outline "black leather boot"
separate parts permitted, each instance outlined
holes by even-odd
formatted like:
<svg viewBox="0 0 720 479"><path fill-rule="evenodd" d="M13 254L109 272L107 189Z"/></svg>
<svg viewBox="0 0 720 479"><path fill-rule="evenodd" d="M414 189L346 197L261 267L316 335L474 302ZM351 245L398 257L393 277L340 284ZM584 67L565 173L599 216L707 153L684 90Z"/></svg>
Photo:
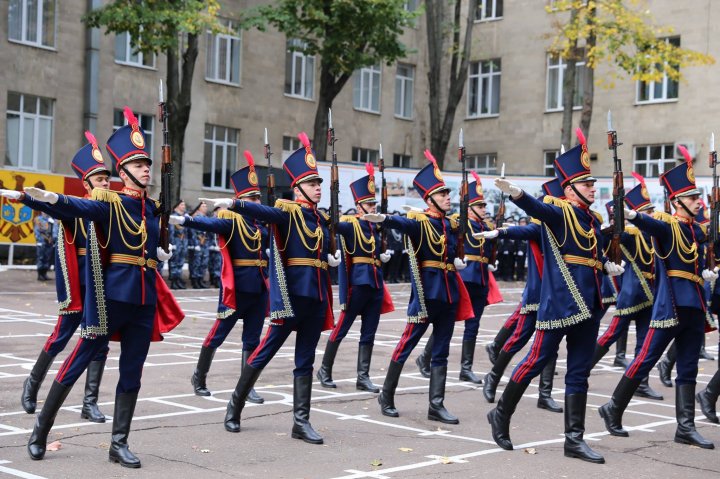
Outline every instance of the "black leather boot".
<svg viewBox="0 0 720 479"><path fill-rule="evenodd" d="M609 347L605 346L601 346L601 345L596 343L594 352L593 356L591 369L595 367L601 358L602 359L609 350Z"/></svg>
<svg viewBox="0 0 720 479"><path fill-rule="evenodd" d="M486 345L485 349L488 354L489 359L492 364L495 364L496 359L501 349L512 334L514 329L510 329L503 327L501 327L496 336L492 342Z"/></svg>
<svg viewBox="0 0 720 479"><path fill-rule="evenodd" d="M42 409L36 418L35 426L28 442L27 449L32 460L39 460L43 459L46 450L47 438L56 418L58 412L70 391L71 387L66 386L54 380Z"/></svg>
<svg viewBox="0 0 720 479"><path fill-rule="evenodd" d="M429 400L428 419L441 422L448 424L459 424L458 418L450 413L444 406L445 389L447 373L447 366L431 367L430 385L429 388Z"/></svg>
<svg viewBox="0 0 720 479"><path fill-rule="evenodd" d="M191 379L191 384L193 387L195 394L199 396L210 396L212 392L207 389L206 382L207 374L209 370L215 354L216 348L213 348L202 346L197 365Z"/></svg>
<svg viewBox="0 0 720 479"><path fill-rule="evenodd" d="M254 388L251 388L247 396L246 401L251 403L258 404L263 404L265 400L256 392ZM248 360L254 351L254 350L244 350L242 354L242 365L241 370L248 364Z"/></svg>
<svg viewBox="0 0 720 479"><path fill-rule="evenodd" d="M702 345L701 346L699 358L702 359L713 361L715 358L708 353L705 348L706 342L706 337L707 336L703 335Z"/></svg>
<svg viewBox="0 0 720 479"><path fill-rule="evenodd" d="M636 378L632 379L623 374L609 402L599 408L599 415L603 418L606 428L611 435L621 437L628 437L629 433L622 428L622 416L641 380Z"/></svg>
<svg viewBox="0 0 720 479"><path fill-rule="evenodd" d="M603 456L599 454L589 447L583 438L585 427L585 421L587 393L565 395L565 433L564 454L566 457L577 458L588 462L600 464L606 463Z"/></svg>
<svg viewBox="0 0 720 479"><path fill-rule="evenodd" d="M708 420L714 423L719 423L720 421L716 413L716 405L720 391L720 369L714 375L705 389L699 392L696 396L697 401L703 413Z"/></svg>
<svg viewBox="0 0 720 479"><path fill-rule="evenodd" d="M53 362L54 357L49 355L43 348L40 353L32 369L30 374L25 380L23 384L23 389L21 397L21 404L26 413L31 414L35 413L37 402L37 395L43 381L49 369Z"/></svg>
<svg viewBox="0 0 720 479"><path fill-rule="evenodd" d="M369 376L369 371L373 348L373 344L359 344L358 348L357 369L357 373L356 388L362 391L366 391L374 393L379 393L380 391L379 387L372 383Z"/></svg>
<svg viewBox="0 0 720 479"><path fill-rule="evenodd" d="M316 376L322 386L328 388L337 388L337 386L332 379L332 369L340 343L339 341L335 342L328 339L320 368L317 371Z"/></svg>
<svg viewBox="0 0 720 479"><path fill-rule="evenodd" d="M476 376L472 370L472 367L474 359L474 355L476 344L476 340L469 340L467 341L463 341L462 345L461 360L461 370L459 374L459 379L462 381L467 381L476 384L482 384L482 379Z"/></svg>
<svg viewBox="0 0 720 479"><path fill-rule="evenodd" d="M240 432L240 418L248 393L252 389L262 370L246 364L243 368L239 379L235 389L227 406L224 422L224 426L227 431L236 433Z"/></svg>
<svg viewBox="0 0 720 479"><path fill-rule="evenodd" d="M104 415L99 409L97 403L98 402L99 390L105 366L105 360L91 361L86 372L86 377L85 392L81 414L81 418L97 423L103 423L107 420Z"/></svg>
<svg viewBox="0 0 720 479"><path fill-rule="evenodd" d="M657 367L660 381L667 387L671 387L673 386L671 374L675 364L676 358L676 351L674 341L670 347L669 347L665 356L658 362Z"/></svg>
<svg viewBox="0 0 720 479"><path fill-rule="evenodd" d="M177 278L174 276L172 276L168 279L170 279L170 288L173 289L179 289L179 287L177 283Z"/></svg>
<svg viewBox="0 0 720 479"><path fill-rule="evenodd" d="M487 402L492 403L495 401L496 390L502 376L509 363L514 355L515 354L508 353L501 348L499 354L498 354L491 370L485 377L483 387L483 395Z"/></svg>
<svg viewBox="0 0 720 479"><path fill-rule="evenodd" d="M427 342L423 351L416 359L416 364L422 377L426 378L430 378L430 365L432 353L432 349L434 340L432 334Z"/></svg>
<svg viewBox="0 0 720 479"><path fill-rule="evenodd" d="M291 434L292 438L300 439L308 443L315 444L323 444L323 439L313 428L309 421L312 383L312 376L294 377L293 404L293 426Z"/></svg>
<svg viewBox="0 0 720 479"><path fill-rule="evenodd" d="M183 289L187 289L187 288L186 284L181 274L177 279L177 283L178 289L185 290Z"/></svg>
<svg viewBox="0 0 720 479"><path fill-rule="evenodd" d="M613 366L622 368L626 369L628 365L626 358L627 340L628 331L625 329L618 338L616 344L616 351L615 358L613 362Z"/></svg>
<svg viewBox="0 0 720 479"><path fill-rule="evenodd" d="M714 444L702 437L696 429L694 421L695 407L695 384L682 384L676 386L676 416L678 424L674 439L677 443L693 445L705 449L714 449Z"/></svg>
<svg viewBox="0 0 720 479"><path fill-rule="evenodd" d="M378 402L380 405L382 414L391 417L399 417L399 414L395 406L394 401L395 392L398 385L399 379L403 368L403 364L392 360L389 365L384 383L380 394L378 397Z"/></svg>
<svg viewBox="0 0 720 479"><path fill-rule="evenodd" d="M113 463L120 463L121 466L131 468L141 468L141 461L129 450L128 441L130 427L134 413L135 407L137 402L138 392L131 393L121 393L116 395L112 431L112 439L109 451L109 461Z"/></svg>
<svg viewBox="0 0 720 479"><path fill-rule="evenodd" d="M654 400L663 400L664 398L661 394L652 389L649 384L649 377L645 377L640 383L634 394L636 396Z"/></svg>
<svg viewBox="0 0 720 479"><path fill-rule="evenodd" d="M509 434L510 420L524 392L527 388L528 384L517 383L511 380L505 389L496 407L487 413L487 418L490 425L491 425L493 438L497 445L506 450L513 450L513 446Z"/></svg>
<svg viewBox="0 0 720 479"><path fill-rule="evenodd" d="M554 400L551 395L553 387L553 383L557 357L547 363L541 373L539 380L539 395L536 407L557 413L562 413L563 409Z"/></svg>

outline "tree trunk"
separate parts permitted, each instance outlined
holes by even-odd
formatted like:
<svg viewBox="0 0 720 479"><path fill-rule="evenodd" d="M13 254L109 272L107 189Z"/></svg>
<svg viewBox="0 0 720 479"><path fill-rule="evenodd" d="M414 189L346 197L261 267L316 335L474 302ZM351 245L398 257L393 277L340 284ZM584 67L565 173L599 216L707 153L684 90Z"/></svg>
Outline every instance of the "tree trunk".
<svg viewBox="0 0 720 479"><path fill-rule="evenodd" d="M583 102L580 123L580 127L585 134L588 135L592 117L594 97L594 69L590 68L586 68L586 73L583 86ZM596 17L596 9L593 4L589 4L587 16L587 21L594 28L589 28L591 32L595 31L594 25ZM597 39L595 35L591 33L588 37L586 41L586 65L588 64L587 53L595 47Z"/></svg>
<svg viewBox="0 0 720 479"><path fill-rule="evenodd" d="M572 148L573 138L573 113L575 90L577 54L577 38L572 41L569 57L566 60L566 67L564 71L563 84L563 115L561 135L561 144L567 149ZM578 15L577 9L572 8L569 22L574 23Z"/></svg>
<svg viewBox="0 0 720 479"><path fill-rule="evenodd" d="M349 79L350 75L344 74L337 78L330 72L329 65L322 64L321 69L321 74L320 89L316 114L314 122L313 139L313 147L318 161L325 161L327 154L328 109L332 108L332 103Z"/></svg>

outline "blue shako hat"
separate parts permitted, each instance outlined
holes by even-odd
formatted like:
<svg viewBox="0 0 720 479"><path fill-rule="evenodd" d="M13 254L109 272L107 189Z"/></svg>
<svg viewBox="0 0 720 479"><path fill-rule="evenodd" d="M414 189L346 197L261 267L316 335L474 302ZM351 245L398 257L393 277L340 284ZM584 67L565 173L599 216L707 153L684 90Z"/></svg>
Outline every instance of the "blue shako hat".
<svg viewBox="0 0 720 479"><path fill-rule="evenodd" d="M681 145L678 148L685 158L685 162L671 169L660 176L660 182L665 188L670 199L681 196L699 195L700 193L696 186L695 181L694 169L692 165L692 159L689 153L685 147Z"/></svg>
<svg viewBox="0 0 720 479"><path fill-rule="evenodd" d="M258 177L255 168L255 164L251 151L245 150L244 155L247 161L248 165L233 173L230 179L231 184L235 192L235 197L240 198L261 195L260 191Z"/></svg>
<svg viewBox="0 0 720 479"><path fill-rule="evenodd" d="M468 205L471 206L476 204L481 205L485 205L486 203L484 196L484 192L482 186L481 180L479 176L476 171L471 171L473 177L475 181L468 184Z"/></svg>
<svg viewBox="0 0 720 479"><path fill-rule="evenodd" d="M590 166L590 159L585 138L580 127L575 131L579 141L579 144L557 157L554 162L556 174L560 181L563 188L570 184L579 182L596 181L591 175Z"/></svg>
<svg viewBox="0 0 720 479"><path fill-rule="evenodd" d="M146 141L144 131L140 126L138 120L128 106L124 107L124 115L128 123L114 132L107 141L106 148L111 157L115 160L118 172L124 164L130 161L141 159L147 161L152 164L150 156L150 146Z"/></svg>
<svg viewBox="0 0 720 479"><path fill-rule="evenodd" d="M367 162L366 165L367 176L364 176L350 184L350 187L355 203L377 203L376 194L376 187L374 175L374 166L371 162Z"/></svg>
<svg viewBox="0 0 720 479"><path fill-rule="evenodd" d="M309 140L306 133L302 132L298 136L303 146L291 154L284 162L283 167L291 180L291 187L295 187L299 183L311 180L318 180L322 183L322 179L318 174L315 151L311 148Z"/></svg>
<svg viewBox="0 0 720 479"><path fill-rule="evenodd" d="M434 193L442 191L448 191L451 189L446 186L436 160L430 152L429 150L425 150L425 155L430 163L424 167L418 172L413 181L413 184L416 189L422 196L423 200L425 200Z"/></svg>
<svg viewBox="0 0 720 479"><path fill-rule="evenodd" d="M86 130L85 136L89 143L83 146L74 156L71 162L72 169L79 178L84 181L89 177L97 173L105 173L109 175L112 174L105 165L103 157L97 141L94 135L90 132Z"/></svg>
<svg viewBox="0 0 720 479"><path fill-rule="evenodd" d="M542 188L545 195L553 197L560 199L564 199L565 197L564 191L558 178L542 183Z"/></svg>
<svg viewBox="0 0 720 479"><path fill-rule="evenodd" d="M650 201L650 197L643 177L639 174L635 172L632 172L633 176L639 183L631 189L625 193L625 203L627 207L636 211L642 211L655 207Z"/></svg>

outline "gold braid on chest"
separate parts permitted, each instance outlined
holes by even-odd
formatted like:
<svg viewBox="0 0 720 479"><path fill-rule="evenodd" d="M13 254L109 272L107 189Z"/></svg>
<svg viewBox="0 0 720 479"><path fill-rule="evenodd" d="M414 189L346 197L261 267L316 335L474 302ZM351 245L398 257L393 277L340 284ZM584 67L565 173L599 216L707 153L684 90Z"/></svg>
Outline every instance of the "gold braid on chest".
<svg viewBox="0 0 720 479"><path fill-rule="evenodd" d="M354 255L356 252L358 247L364 252L372 256L374 255L376 245L375 238L371 230L369 237L365 236L362 230L362 225L357 217L348 215L340 217L340 221L350 223L353 225L353 246L351 251L347 247L347 242L343 242L345 252L350 255Z"/></svg>
<svg viewBox="0 0 720 479"><path fill-rule="evenodd" d="M217 216L220 219L227 219L232 220L232 229L230 234L223 249L229 244L236 232L245 249L250 252L258 252L262 246L262 233L260 228L258 228L253 232L249 224L243 216L234 212L226 210L219 210Z"/></svg>
<svg viewBox="0 0 720 479"><path fill-rule="evenodd" d="M147 228L145 218L138 224L129 212L124 208L120 195L114 191L95 188L92 192L92 198L93 200L106 202L110 204L110 217L108 234L106 245L101 245L102 249L107 247L112 236L113 225L115 225L122 242L129 250L138 250L142 249L147 241ZM131 245L125 235L127 234L133 237L140 236L140 245Z"/></svg>

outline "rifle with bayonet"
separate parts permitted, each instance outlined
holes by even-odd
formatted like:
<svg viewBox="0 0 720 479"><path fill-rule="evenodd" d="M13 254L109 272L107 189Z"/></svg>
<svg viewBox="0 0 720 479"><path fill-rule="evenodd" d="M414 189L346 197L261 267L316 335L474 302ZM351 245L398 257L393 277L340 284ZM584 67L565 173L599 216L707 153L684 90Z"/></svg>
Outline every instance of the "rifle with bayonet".
<svg viewBox="0 0 720 479"><path fill-rule="evenodd" d="M168 230L169 222L169 218L172 208L172 194L171 190L172 176L172 161L169 140L167 103L164 100L162 79L159 85L159 118L162 124L162 133L163 137L162 152L161 179L160 206L160 232L159 245L167 252L169 252L169 235Z"/></svg>
<svg viewBox="0 0 720 479"><path fill-rule="evenodd" d="M385 169L382 145L380 144L378 164L378 168L381 174L381 192L380 213L387 216L388 204L388 196L387 185L385 175ZM387 251L387 230L385 226L380 226L381 242L381 251L383 252Z"/></svg>
<svg viewBox="0 0 720 479"><path fill-rule="evenodd" d="M707 269L712 270L716 267L715 249L718 239L718 234L719 220L718 216L720 205L720 194L719 181L717 171L717 154L714 143L714 132L711 137L709 160L709 165L712 170L712 186L711 193L709 197L710 219L710 225L709 223L710 232L708 236L709 240L709 245L707 249Z"/></svg>
<svg viewBox="0 0 720 479"><path fill-rule="evenodd" d="M334 255L337 250L336 236L337 230L337 226L339 222L339 178L336 152L335 147L336 139L334 129L332 125L332 121L331 110L329 110L328 117L328 133L327 131L328 144L331 148L331 176L330 193L331 197L329 234L330 232L330 254Z"/></svg>
<svg viewBox="0 0 720 479"><path fill-rule="evenodd" d="M264 133L264 153L267 164L267 206L274 206L276 199L274 190L275 188L275 181L271 159L272 154L268 138L267 128L265 128Z"/></svg>
<svg viewBox="0 0 720 479"><path fill-rule="evenodd" d="M621 238L625 228L624 207L624 200L625 196L622 165L621 160L617 155L617 147L623 144L618 142L617 133L613 128L612 123L612 116L610 111L608 111L608 129L607 133L608 145L608 149L613 151L613 162L614 166L613 177L613 193L614 209L613 214L614 218L611 241L608 253L608 259L617 264L622 263Z"/></svg>
<svg viewBox="0 0 720 479"><path fill-rule="evenodd" d="M459 194L460 194L460 206L459 219L458 236L456 252L456 257L463 259L464 257L465 238L468 224L468 206L469 202L468 191L468 176L466 166L465 150L463 138L463 130L460 128L459 137L459 144L458 151L459 161L461 165L461 182Z"/></svg>
<svg viewBox="0 0 720 479"><path fill-rule="evenodd" d="M505 204L505 197L501 190L501 196L494 220L496 230L502 227L505 221L505 213L506 209ZM494 266L497 260L498 244L498 237L492 239L490 256L489 259L488 264ZM505 179L505 166L503 162L502 166L500 178Z"/></svg>

